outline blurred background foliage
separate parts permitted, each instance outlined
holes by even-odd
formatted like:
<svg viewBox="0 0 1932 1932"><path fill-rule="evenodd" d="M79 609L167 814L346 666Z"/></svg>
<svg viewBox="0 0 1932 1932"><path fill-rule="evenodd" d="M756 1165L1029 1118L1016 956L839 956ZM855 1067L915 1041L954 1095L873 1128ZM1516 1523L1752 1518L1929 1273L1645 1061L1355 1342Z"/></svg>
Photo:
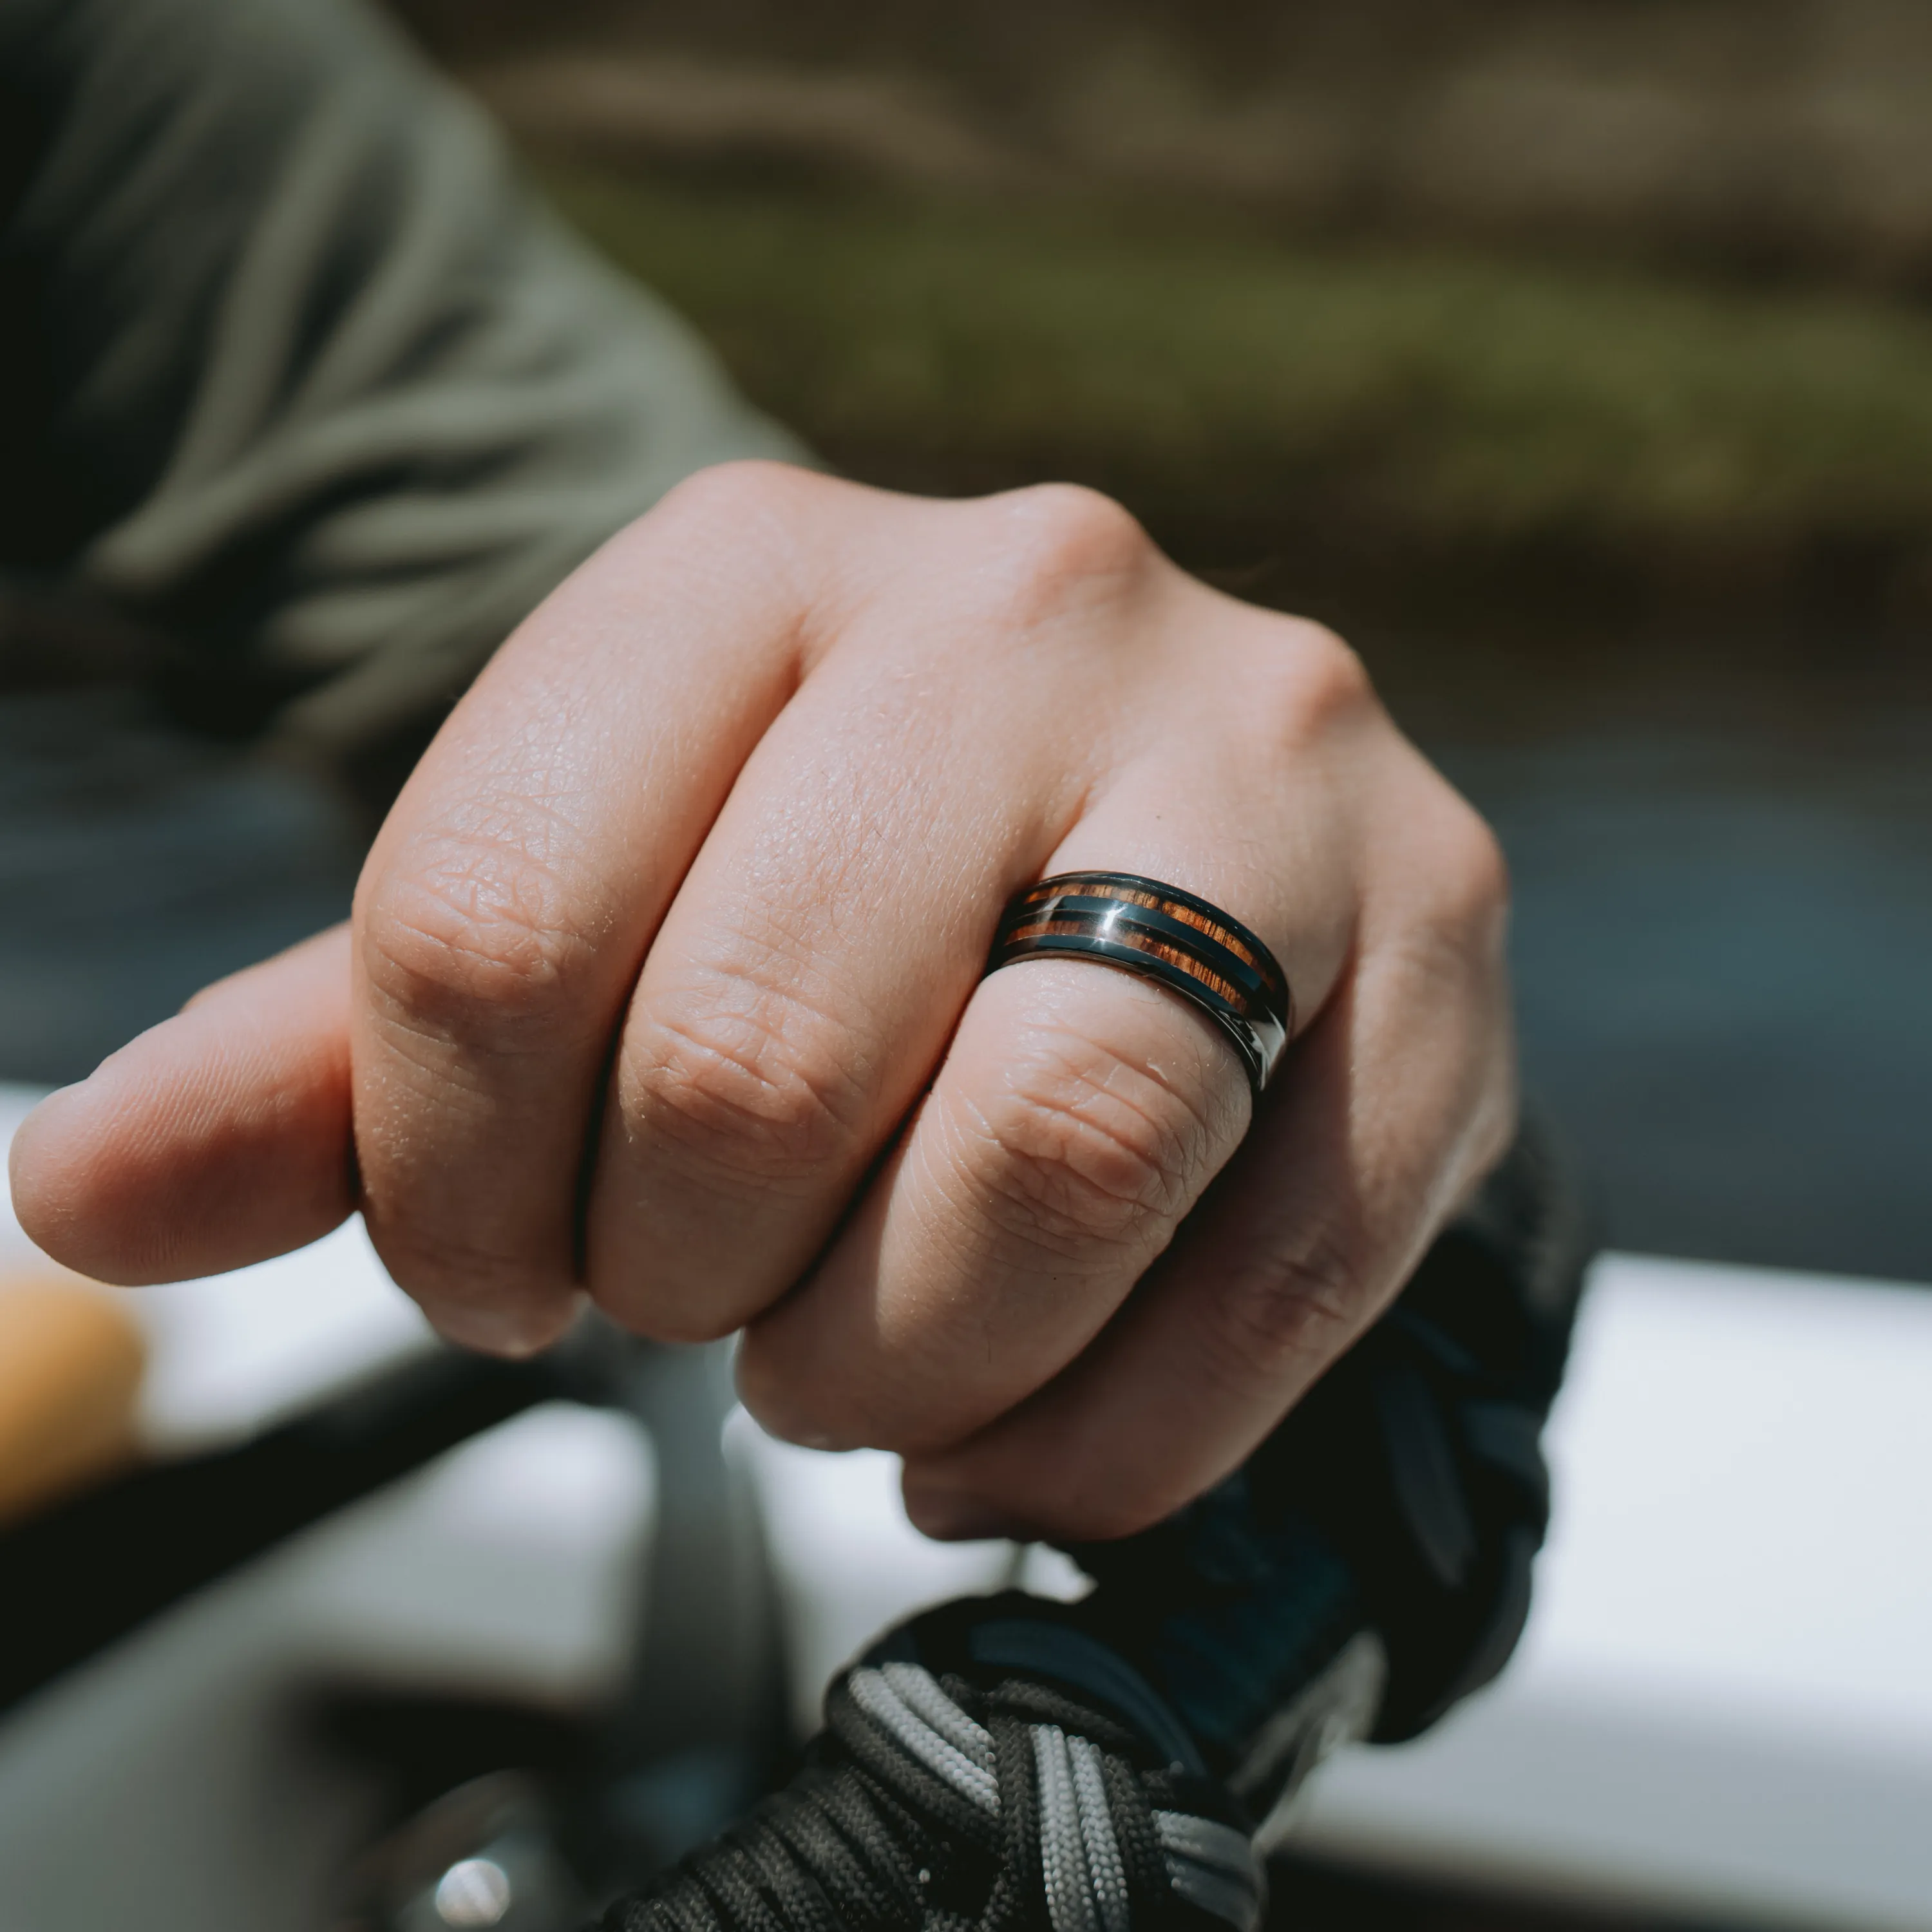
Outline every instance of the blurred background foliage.
<svg viewBox="0 0 1932 1932"><path fill-rule="evenodd" d="M1511 577L1590 568L1675 605L1824 595L1915 626L1932 606L1932 330L1915 299L1932 272L1932 12L1894 0L1362 0L1346 9L1175 0L405 0L411 23L508 120L570 214L702 324L752 392L851 472L927 489L978 489L1053 473L1118 493L1192 561L1238 568L1280 554L1400 546L1419 580L1481 565Z"/></svg>
<svg viewBox="0 0 1932 1932"><path fill-rule="evenodd" d="M1932 1022L1922 992L1932 931L1932 10L1910 0L393 0L422 41L498 114L568 219L698 323L749 393L849 475L940 494L1071 478L1120 496L1180 561L1240 594L1327 619L1363 650L1391 708L1501 829L1517 880L1515 952L1528 1081L1585 1151L1616 1241L1636 1248L1932 1281L1932 1214L1922 1202Z"/></svg>

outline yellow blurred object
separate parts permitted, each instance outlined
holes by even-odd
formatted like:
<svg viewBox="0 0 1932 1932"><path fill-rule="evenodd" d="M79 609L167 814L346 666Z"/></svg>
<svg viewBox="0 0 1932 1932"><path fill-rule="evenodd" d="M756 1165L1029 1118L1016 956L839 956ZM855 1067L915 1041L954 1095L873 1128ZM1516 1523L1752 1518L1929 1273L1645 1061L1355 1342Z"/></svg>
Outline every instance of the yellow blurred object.
<svg viewBox="0 0 1932 1932"><path fill-rule="evenodd" d="M133 1459L136 1408L145 1363L145 1346L140 1329L123 1306L108 1293L80 1280L49 1274L0 1279L0 1522L17 1518Z"/></svg>

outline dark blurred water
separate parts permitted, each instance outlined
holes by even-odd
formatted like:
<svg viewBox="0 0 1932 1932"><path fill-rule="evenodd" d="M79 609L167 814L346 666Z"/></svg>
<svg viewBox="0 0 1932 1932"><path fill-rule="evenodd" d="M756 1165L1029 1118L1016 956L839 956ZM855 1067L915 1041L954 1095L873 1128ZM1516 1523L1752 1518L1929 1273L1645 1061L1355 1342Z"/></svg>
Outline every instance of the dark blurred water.
<svg viewBox="0 0 1932 1932"><path fill-rule="evenodd" d="M46 692L0 700L0 1078L52 1084L82 1077L109 1052L170 1013L208 980L264 957L345 916L360 858L350 815L315 781L168 729L150 703L132 691L103 688Z"/></svg>
<svg viewBox="0 0 1932 1932"><path fill-rule="evenodd" d="M1514 947L1527 1080L1586 1157L1617 1244L1649 1251L1932 1281L1932 718L1908 732L1875 730L1862 758L1781 755L1748 740L1624 728L1525 746L1436 747L1440 761L1498 828L1513 864L1516 903Z"/></svg>
<svg viewBox="0 0 1932 1932"><path fill-rule="evenodd" d="M1497 668L1441 645L1389 663L1395 708L1502 832L1516 878L1515 955L1528 1080L1582 1154L1618 1244L1645 1250L1932 1281L1932 712L1914 682L1807 675L1781 687L1752 662L1703 676L1692 701L1671 701L1662 675L1580 683L1546 662ZM52 1082L70 1078L204 983L340 917L352 886L357 844L347 818L315 784L167 733L134 697L88 692L6 700L0 719L0 1077Z"/></svg>

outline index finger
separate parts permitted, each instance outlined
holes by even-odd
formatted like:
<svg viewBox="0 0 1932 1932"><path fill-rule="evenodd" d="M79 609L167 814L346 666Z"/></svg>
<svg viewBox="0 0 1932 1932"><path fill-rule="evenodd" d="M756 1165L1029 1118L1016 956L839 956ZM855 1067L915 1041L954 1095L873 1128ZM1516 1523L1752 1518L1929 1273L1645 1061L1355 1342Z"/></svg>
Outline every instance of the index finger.
<svg viewBox="0 0 1932 1932"><path fill-rule="evenodd" d="M746 759L792 690L808 599L794 568L795 544L828 486L766 466L711 472L685 485L584 566L506 644L430 747L391 813L358 888L352 1061L356 1142L368 1229L390 1272L454 1340L513 1354L542 1346L566 1326L577 1306L579 1185L616 1026L658 923Z"/></svg>

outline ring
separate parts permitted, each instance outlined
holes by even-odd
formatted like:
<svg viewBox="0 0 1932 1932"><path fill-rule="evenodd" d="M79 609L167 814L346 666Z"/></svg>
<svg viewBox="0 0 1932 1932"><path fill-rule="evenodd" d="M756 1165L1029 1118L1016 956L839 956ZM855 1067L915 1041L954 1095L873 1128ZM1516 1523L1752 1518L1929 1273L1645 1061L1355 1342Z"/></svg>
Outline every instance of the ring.
<svg viewBox="0 0 1932 1932"><path fill-rule="evenodd" d="M988 973L1028 958L1070 956L1090 958L1151 978L1198 1006L1214 1019L1240 1053L1257 1095L1264 1089L1286 1050L1292 1031L1293 998L1286 975L1268 948L1247 928L1214 905L1184 890L1150 878L1124 873L1092 872L1064 874L1045 879L1016 896L1004 914L987 968Z"/></svg>

